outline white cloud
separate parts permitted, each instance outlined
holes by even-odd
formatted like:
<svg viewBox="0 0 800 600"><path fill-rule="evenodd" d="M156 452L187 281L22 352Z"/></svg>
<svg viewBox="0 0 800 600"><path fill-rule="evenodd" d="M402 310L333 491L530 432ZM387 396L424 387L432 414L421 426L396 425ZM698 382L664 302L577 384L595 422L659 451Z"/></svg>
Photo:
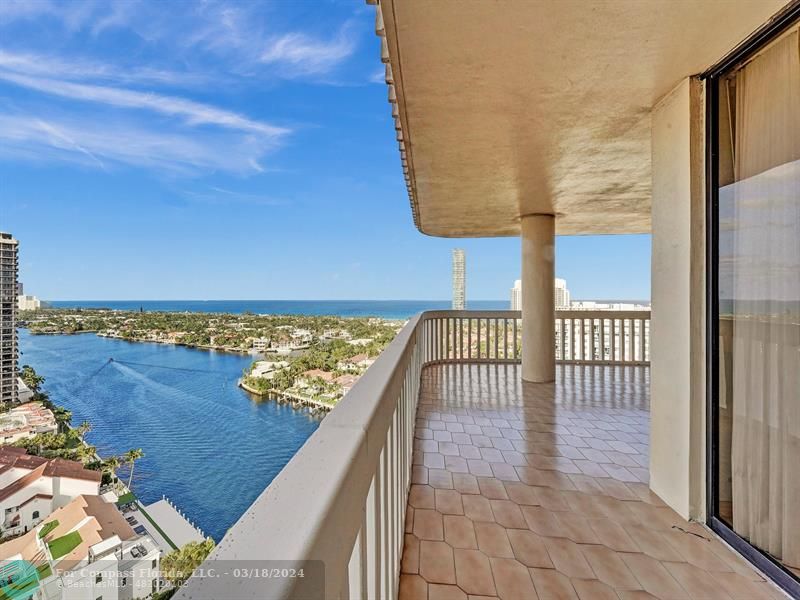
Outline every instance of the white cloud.
<svg viewBox="0 0 800 600"><path fill-rule="evenodd" d="M72 31L79 29L91 18L96 9L100 6L97 0L76 0L64 1L42 0L3 0L0 4L0 23L7 23L19 20L29 20L44 17L53 17L63 23L64 27Z"/></svg>
<svg viewBox="0 0 800 600"><path fill-rule="evenodd" d="M27 76L49 77L68 80L113 81L118 83L151 84L179 86L195 86L209 83L209 76L200 73L180 72L146 66L132 68L116 64L111 64L76 58L68 60L55 56L43 54L11 52L0 48L0 68Z"/></svg>
<svg viewBox="0 0 800 600"><path fill-rule="evenodd" d="M277 65L281 70L281 74L288 77L322 74L328 73L346 59L351 56L355 49L356 43L349 21L343 25L335 36L329 40L320 40L303 33L289 33L272 39L267 47L260 56L260 61L265 64Z"/></svg>
<svg viewBox="0 0 800 600"><path fill-rule="evenodd" d="M87 156L105 170L106 168L102 161L89 150L84 147L68 134L60 130L51 124L40 119L36 119L31 125L42 132L51 136L50 145L64 148L64 142L67 148L71 148Z"/></svg>
<svg viewBox="0 0 800 600"><path fill-rule="evenodd" d="M113 87L77 83L47 78L37 78L6 71L0 71L0 79L34 90L71 99L105 104L117 107L148 110L169 116L181 117L190 125L209 125L249 132L276 139L289 133L288 129L248 118L240 114L179 97L148 93Z"/></svg>
<svg viewBox="0 0 800 600"><path fill-rule="evenodd" d="M190 133L166 132L134 122L99 122L90 115L78 118L43 118L28 114L0 114L0 158L11 160L26 160L36 162L62 161L81 164L93 168L109 168L116 163L188 175L218 171L242 174L254 173L252 163L263 157L270 149L269 144L258 136L237 134L228 132L204 133L194 131Z"/></svg>
<svg viewBox="0 0 800 600"><path fill-rule="evenodd" d="M370 76L369 81L372 83L384 84L386 80L386 73L385 66L377 70Z"/></svg>
<svg viewBox="0 0 800 600"><path fill-rule="evenodd" d="M181 194L190 199L198 202L211 205L228 204L233 203L245 205L260 206L276 206L288 204L285 200L275 197L230 190L216 186L212 186L206 190L200 191L183 190Z"/></svg>

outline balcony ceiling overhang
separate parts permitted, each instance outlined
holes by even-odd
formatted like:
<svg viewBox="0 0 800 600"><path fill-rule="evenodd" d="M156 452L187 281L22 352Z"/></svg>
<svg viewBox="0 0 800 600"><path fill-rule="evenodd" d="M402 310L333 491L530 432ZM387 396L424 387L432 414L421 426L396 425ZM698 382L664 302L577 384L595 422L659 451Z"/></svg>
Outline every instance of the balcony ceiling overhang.
<svg viewBox="0 0 800 600"><path fill-rule="evenodd" d="M414 220L421 233L446 237L478 237L520 235L520 214L556 213L558 234L598 234L643 233L650 231L650 109L684 77L705 71L783 7L786 0L645 0L589 1L483 0L379 0L375 26L382 39L382 54Z"/></svg>

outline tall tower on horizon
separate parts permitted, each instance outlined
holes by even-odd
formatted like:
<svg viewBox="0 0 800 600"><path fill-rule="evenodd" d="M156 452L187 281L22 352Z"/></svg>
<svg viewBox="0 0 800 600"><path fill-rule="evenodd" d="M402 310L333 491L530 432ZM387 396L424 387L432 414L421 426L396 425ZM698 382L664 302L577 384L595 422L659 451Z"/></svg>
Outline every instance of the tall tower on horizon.
<svg viewBox="0 0 800 600"><path fill-rule="evenodd" d="M465 254L463 249L455 248L452 252L452 310L465 310Z"/></svg>
<svg viewBox="0 0 800 600"><path fill-rule="evenodd" d="M515 280L514 286L511 288L511 292L510 309L516 311L521 310L521 280Z"/></svg>
<svg viewBox="0 0 800 600"><path fill-rule="evenodd" d="M12 402L18 400L18 344L16 327L17 309L18 244L11 234L0 232L0 402Z"/></svg>
<svg viewBox="0 0 800 600"><path fill-rule="evenodd" d="M557 277L554 284L555 302L555 310L568 310L571 306L571 298L569 290L568 291L566 280Z"/></svg>

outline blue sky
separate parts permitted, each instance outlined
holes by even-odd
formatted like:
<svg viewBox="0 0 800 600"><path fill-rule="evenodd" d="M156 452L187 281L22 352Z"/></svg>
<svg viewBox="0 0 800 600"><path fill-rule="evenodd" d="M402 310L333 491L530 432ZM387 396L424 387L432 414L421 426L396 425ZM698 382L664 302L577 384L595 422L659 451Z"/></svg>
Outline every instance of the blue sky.
<svg viewBox="0 0 800 600"><path fill-rule="evenodd" d="M0 4L0 230L12 232L21 242L21 277L28 292L49 299L445 299L450 295L450 248L467 249L467 299L505 299L519 272L519 239L448 240L424 236L414 228L402 177L379 55L372 8L360 2L138 2L6 0ZM557 274L567 279L574 298L649 298L650 236L558 237Z"/></svg>

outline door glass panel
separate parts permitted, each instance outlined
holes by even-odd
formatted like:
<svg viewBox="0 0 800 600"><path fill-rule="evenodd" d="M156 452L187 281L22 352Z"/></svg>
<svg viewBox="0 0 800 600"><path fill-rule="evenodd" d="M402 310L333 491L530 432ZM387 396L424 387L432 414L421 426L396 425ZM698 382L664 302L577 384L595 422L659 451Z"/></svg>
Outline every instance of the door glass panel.
<svg viewBox="0 0 800 600"><path fill-rule="evenodd" d="M718 79L719 235L718 287L719 291L718 502L717 513L736 533L798 575L800 571L800 32L794 27L751 58Z"/></svg>

